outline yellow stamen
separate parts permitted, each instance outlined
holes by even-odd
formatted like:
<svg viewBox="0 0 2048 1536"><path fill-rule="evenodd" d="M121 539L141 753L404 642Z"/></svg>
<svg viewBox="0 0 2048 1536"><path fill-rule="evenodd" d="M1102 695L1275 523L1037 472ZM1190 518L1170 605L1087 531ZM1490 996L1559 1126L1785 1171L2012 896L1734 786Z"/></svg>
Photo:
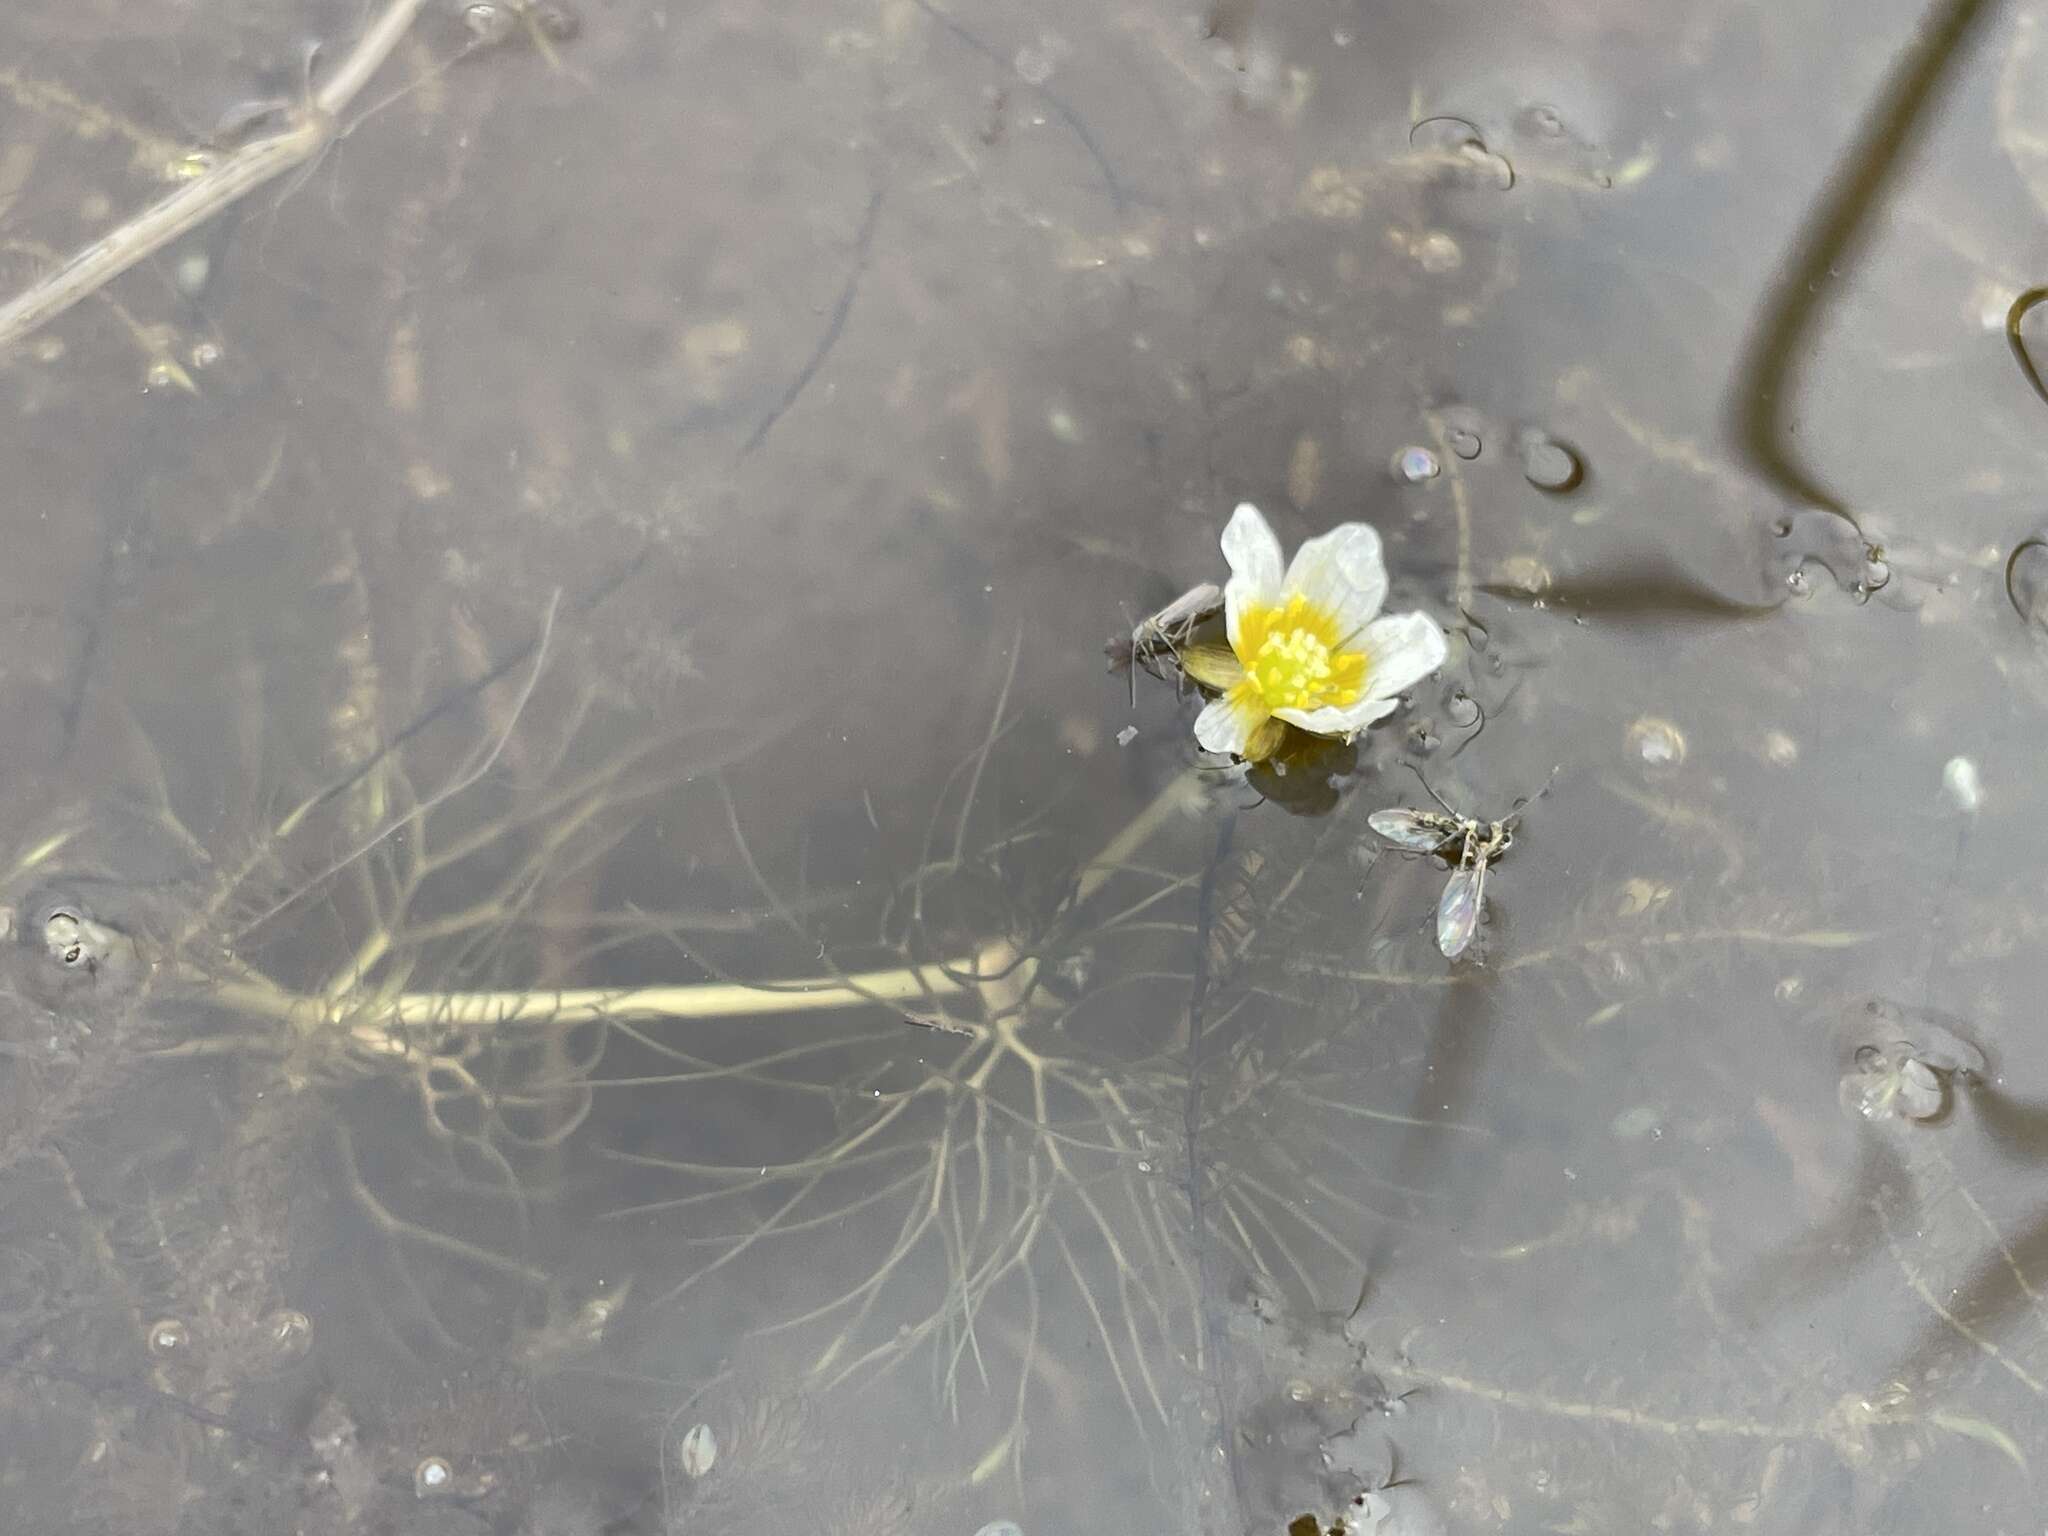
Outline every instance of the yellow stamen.
<svg viewBox="0 0 2048 1536"><path fill-rule="evenodd" d="M1342 640L1335 616L1298 592L1277 608L1248 607L1240 618L1236 649L1247 676L1268 710L1342 707L1355 703L1362 694L1367 662L1362 652L1335 649Z"/></svg>

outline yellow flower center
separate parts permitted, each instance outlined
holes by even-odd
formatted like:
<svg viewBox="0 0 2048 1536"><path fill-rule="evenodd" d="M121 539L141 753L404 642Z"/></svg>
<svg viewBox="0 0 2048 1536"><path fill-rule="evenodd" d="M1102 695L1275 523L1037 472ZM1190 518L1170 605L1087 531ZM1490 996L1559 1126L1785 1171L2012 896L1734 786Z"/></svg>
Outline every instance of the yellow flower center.
<svg viewBox="0 0 2048 1536"><path fill-rule="evenodd" d="M1248 607L1240 618L1237 652L1249 680L1269 710L1349 706L1360 698L1367 668L1363 653L1336 649L1346 637L1339 633L1335 616L1301 594L1293 594L1279 607Z"/></svg>

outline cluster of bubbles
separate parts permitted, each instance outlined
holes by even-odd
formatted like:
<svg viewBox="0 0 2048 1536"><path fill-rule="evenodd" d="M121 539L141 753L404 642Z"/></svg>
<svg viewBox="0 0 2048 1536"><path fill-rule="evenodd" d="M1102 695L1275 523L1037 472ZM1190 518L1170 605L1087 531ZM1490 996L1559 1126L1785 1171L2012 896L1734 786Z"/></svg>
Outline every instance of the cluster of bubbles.
<svg viewBox="0 0 2048 1536"><path fill-rule="evenodd" d="M1576 490L1585 481L1585 465L1577 451L1545 432L1528 428L1517 438L1517 453L1524 478L1537 489L1554 495ZM1389 461L1390 474L1398 481L1412 486L1434 480L1443 472L1443 462L1437 453L1424 445L1408 444L1396 450ZM1468 463L1481 457L1484 446L1480 433L1470 425L1447 426L1442 440L1452 455Z"/></svg>

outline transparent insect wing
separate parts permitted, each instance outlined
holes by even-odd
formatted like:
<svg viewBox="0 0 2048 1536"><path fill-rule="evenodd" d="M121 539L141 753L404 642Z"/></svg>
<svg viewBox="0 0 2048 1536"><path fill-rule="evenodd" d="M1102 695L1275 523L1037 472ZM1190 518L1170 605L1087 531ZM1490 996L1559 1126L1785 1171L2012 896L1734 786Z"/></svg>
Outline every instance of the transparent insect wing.
<svg viewBox="0 0 2048 1536"><path fill-rule="evenodd" d="M1456 958L1466 950L1476 933L1487 867L1486 860L1480 860L1455 870L1444 888L1437 907L1437 939L1440 950L1448 958Z"/></svg>
<svg viewBox="0 0 2048 1536"><path fill-rule="evenodd" d="M1433 851L1445 843L1449 834L1432 815L1404 808L1395 808L1372 812L1367 823L1375 833L1396 846L1425 852Z"/></svg>

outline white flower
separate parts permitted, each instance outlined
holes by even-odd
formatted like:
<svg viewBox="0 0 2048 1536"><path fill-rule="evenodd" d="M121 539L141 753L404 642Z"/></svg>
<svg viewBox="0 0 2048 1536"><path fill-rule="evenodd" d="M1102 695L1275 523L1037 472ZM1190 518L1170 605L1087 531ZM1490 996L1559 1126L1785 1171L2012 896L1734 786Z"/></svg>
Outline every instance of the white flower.
<svg viewBox="0 0 2048 1536"><path fill-rule="evenodd" d="M1201 748L1257 761L1273 754L1285 733L1282 721L1314 734L1347 740L1397 707L1398 695L1444 664L1448 641L1435 621L1421 612L1381 617L1388 584L1378 535L1370 525L1349 522L1304 543L1284 570L1280 542L1257 507L1240 503L1221 537L1221 547L1232 573L1224 591L1229 646L1188 646L1181 657L1189 674L1220 693L1195 722Z"/></svg>

